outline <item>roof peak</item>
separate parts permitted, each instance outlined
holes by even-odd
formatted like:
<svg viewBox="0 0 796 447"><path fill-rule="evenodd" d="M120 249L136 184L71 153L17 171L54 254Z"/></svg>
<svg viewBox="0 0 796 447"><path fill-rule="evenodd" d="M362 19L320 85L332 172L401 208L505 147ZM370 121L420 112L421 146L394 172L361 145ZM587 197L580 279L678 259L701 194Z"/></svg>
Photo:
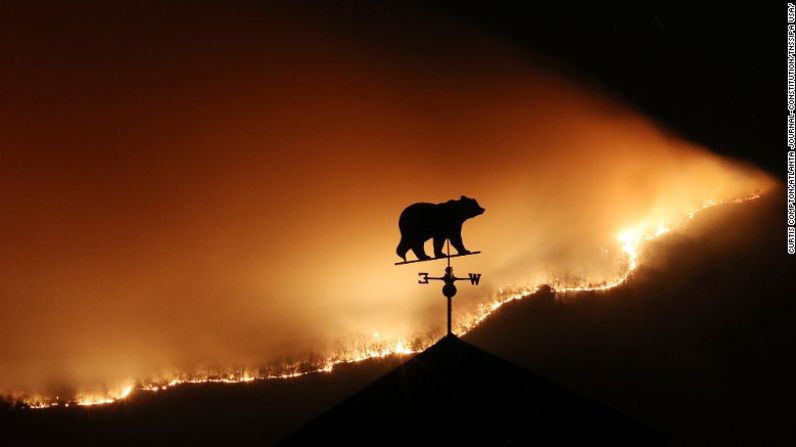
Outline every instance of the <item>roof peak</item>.
<svg viewBox="0 0 796 447"><path fill-rule="evenodd" d="M287 444L301 445L318 441L340 440L349 444L415 442L419 441L470 442L479 440L489 444L508 442L539 444L623 444L632 443L648 445L662 439L658 433L615 411L589 399L582 397L474 346L453 335L445 335L433 345L339 404L286 440Z"/></svg>

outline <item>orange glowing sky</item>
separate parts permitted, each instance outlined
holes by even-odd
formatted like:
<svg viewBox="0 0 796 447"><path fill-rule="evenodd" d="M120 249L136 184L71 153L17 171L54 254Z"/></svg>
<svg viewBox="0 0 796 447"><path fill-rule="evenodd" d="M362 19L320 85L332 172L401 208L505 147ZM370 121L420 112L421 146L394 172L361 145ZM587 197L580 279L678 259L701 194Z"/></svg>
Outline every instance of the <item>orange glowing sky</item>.
<svg viewBox="0 0 796 447"><path fill-rule="evenodd" d="M729 200L771 187L767 175L678 138L605 93L596 93L532 61L508 45L452 23L441 32L419 22L408 31L387 19L345 30L322 19L290 11L194 10L150 5L120 18L103 11L18 11L1 31L0 119L0 392L80 392L165 373L234 365L260 365L313 351L324 352L359 336L407 337L441 327L443 305L435 287L419 288L415 268L394 266L398 215L405 205L418 201L440 202L464 194L478 199L488 212L464 225L464 244L485 254L457 261L457 272L482 271L480 287L461 286L456 305L465 313L503 288L534 285L554 278L576 284L616 279L627 260L616 237L621 230L672 225L708 200Z"/></svg>

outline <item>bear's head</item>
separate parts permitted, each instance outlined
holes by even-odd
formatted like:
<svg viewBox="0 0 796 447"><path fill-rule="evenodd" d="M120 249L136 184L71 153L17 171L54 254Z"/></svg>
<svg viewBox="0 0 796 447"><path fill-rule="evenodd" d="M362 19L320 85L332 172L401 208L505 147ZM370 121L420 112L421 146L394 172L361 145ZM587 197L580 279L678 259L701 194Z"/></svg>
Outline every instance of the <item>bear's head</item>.
<svg viewBox="0 0 796 447"><path fill-rule="evenodd" d="M459 200L451 200L452 204L456 210L457 215L461 217L463 220L478 216L484 213L485 209L481 207L475 199L466 197L467 196L462 195Z"/></svg>

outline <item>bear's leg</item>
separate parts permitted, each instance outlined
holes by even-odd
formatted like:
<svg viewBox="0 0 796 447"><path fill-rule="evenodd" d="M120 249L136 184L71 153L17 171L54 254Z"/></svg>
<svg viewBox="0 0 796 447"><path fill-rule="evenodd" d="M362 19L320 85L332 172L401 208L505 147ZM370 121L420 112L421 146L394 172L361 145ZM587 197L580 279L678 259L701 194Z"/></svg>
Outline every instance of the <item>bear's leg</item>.
<svg viewBox="0 0 796 447"><path fill-rule="evenodd" d="M442 236L436 236L433 240L434 256L438 258L446 256L443 250L444 245L446 238Z"/></svg>
<svg viewBox="0 0 796 447"><path fill-rule="evenodd" d="M431 259L431 257L426 254L424 250L424 241L420 241L422 242L415 243L411 248L414 253L419 260L424 260Z"/></svg>
<svg viewBox="0 0 796 447"><path fill-rule="evenodd" d="M406 254L409 249L409 244L405 241L406 240L402 237L397 247L396 252L400 258L401 257L405 262L406 260Z"/></svg>
<svg viewBox="0 0 796 447"><path fill-rule="evenodd" d="M471 252L464 247L460 231L450 237L451 244L456 248L459 255L469 254Z"/></svg>

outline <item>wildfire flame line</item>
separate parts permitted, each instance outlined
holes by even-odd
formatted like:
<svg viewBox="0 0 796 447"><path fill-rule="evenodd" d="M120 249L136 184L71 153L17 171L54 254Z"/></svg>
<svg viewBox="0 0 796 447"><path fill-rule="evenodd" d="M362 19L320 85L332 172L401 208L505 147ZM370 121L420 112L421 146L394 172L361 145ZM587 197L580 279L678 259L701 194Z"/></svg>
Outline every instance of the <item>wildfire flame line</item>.
<svg viewBox="0 0 796 447"><path fill-rule="evenodd" d="M432 342L424 343L420 346L412 345L405 340L397 340L389 342L375 342L363 349L355 350L329 357L315 366L308 368L304 367L306 363L296 363L282 366L277 372L264 373L257 371L239 370L216 373L199 372L165 379L153 379L143 382L135 382L127 383L116 391L103 394L81 394L72 399L50 398L43 396L30 396L20 400L27 408L40 409L61 406L90 406L108 404L123 400L136 393L145 392L158 392L183 384L227 383L242 383L260 380L283 380L314 374L332 372L337 365L359 362L370 359L410 355L426 349ZM625 268L616 279L599 283L578 285L555 288L556 293L573 293L589 291L605 291L624 284L638 266L638 253L642 242L653 240L685 224L694 218L696 214L706 209L723 204L746 202L760 198L759 192L748 196L725 201L707 200L698 208L693 209L682 219L669 225L662 223L653 228L642 226L627 228L617 233L617 240L627 258ZM527 297L535 291L538 287L521 287L510 291L500 290L491 303L480 305L474 313L460 320L456 325L456 332L463 335L480 324L493 313L507 303Z"/></svg>

